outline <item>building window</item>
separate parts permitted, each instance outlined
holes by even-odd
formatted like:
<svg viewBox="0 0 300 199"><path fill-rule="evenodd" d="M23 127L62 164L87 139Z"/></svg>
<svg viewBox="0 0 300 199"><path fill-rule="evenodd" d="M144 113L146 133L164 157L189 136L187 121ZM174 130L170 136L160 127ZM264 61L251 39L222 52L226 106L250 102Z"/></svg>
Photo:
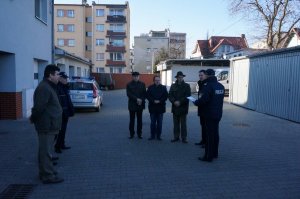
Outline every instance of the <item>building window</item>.
<svg viewBox="0 0 300 199"><path fill-rule="evenodd" d="M35 16L39 19L45 23L47 23L47 2L49 1L43 0L35 0Z"/></svg>
<svg viewBox="0 0 300 199"><path fill-rule="evenodd" d="M91 51L92 49L91 45L86 45L86 51Z"/></svg>
<svg viewBox="0 0 300 199"><path fill-rule="evenodd" d="M90 16L88 17L86 17L86 22L88 23L92 23L92 17Z"/></svg>
<svg viewBox="0 0 300 199"><path fill-rule="evenodd" d="M64 46L64 39L58 39L57 41L57 45L60 46Z"/></svg>
<svg viewBox="0 0 300 199"><path fill-rule="evenodd" d="M59 32L63 32L64 30L64 25L62 24L57 24L57 31Z"/></svg>
<svg viewBox="0 0 300 199"><path fill-rule="evenodd" d="M57 12L57 17L64 17L64 10L60 9L58 9Z"/></svg>
<svg viewBox="0 0 300 199"><path fill-rule="evenodd" d="M86 37L91 37L92 36L92 32L86 32Z"/></svg>
<svg viewBox="0 0 300 199"><path fill-rule="evenodd" d="M110 24L110 30L116 32L125 32L124 28L124 24Z"/></svg>
<svg viewBox="0 0 300 199"><path fill-rule="evenodd" d="M120 61L124 60L124 56L123 53L110 53L110 60L116 61Z"/></svg>
<svg viewBox="0 0 300 199"><path fill-rule="evenodd" d="M96 24L96 31L101 32L105 31L104 30L104 24Z"/></svg>
<svg viewBox="0 0 300 199"><path fill-rule="evenodd" d="M124 16L124 9L110 9L109 11L109 15L120 15Z"/></svg>
<svg viewBox="0 0 300 199"><path fill-rule="evenodd" d="M104 39L96 39L96 46L104 45Z"/></svg>
<svg viewBox="0 0 300 199"><path fill-rule="evenodd" d="M110 67L110 73L122 73L122 68L120 67Z"/></svg>
<svg viewBox="0 0 300 199"><path fill-rule="evenodd" d="M104 16L104 9L96 9L96 15L97 17Z"/></svg>
<svg viewBox="0 0 300 199"><path fill-rule="evenodd" d="M104 60L104 53L96 53L96 59L97 61Z"/></svg>
<svg viewBox="0 0 300 199"><path fill-rule="evenodd" d="M68 24L67 27L67 31L70 32L74 32L75 30L75 26L72 24Z"/></svg>
<svg viewBox="0 0 300 199"><path fill-rule="evenodd" d="M120 39L112 39L111 41L111 45L116 46L124 46L124 41Z"/></svg>
<svg viewBox="0 0 300 199"><path fill-rule="evenodd" d="M74 18L75 15L74 10L67 10L67 17L72 18Z"/></svg>
<svg viewBox="0 0 300 199"><path fill-rule="evenodd" d="M75 46L75 40L73 39L69 39L68 42L68 46L72 47Z"/></svg>
<svg viewBox="0 0 300 199"><path fill-rule="evenodd" d="M99 73L104 73L105 71L104 72L104 67L96 67L96 72Z"/></svg>

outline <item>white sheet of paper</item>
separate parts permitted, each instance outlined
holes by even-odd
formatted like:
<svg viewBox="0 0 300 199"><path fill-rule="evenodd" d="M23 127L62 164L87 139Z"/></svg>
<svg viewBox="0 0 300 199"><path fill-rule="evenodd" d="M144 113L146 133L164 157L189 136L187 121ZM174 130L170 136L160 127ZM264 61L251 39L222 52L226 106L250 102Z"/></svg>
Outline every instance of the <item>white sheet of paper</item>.
<svg viewBox="0 0 300 199"><path fill-rule="evenodd" d="M186 98L193 102L197 101L196 100L194 97L190 96Z"/></svg>

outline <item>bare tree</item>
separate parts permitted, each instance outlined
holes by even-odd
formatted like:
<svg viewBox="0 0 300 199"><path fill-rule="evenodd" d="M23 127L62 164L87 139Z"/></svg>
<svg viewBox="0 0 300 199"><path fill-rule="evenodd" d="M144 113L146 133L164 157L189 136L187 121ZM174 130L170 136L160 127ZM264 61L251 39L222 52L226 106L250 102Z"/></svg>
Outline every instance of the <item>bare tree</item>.
<svg viewBox="0 0 300 199"><path fill-rule="evenodd" d="M300 25L300 0L230 0L229 9L232 14L242 14L250 20L254 20L255 23L261 25L264 37L265 40L269 49L274 49L281 48L284 42L293 28L298 25Z"/></svg>
<svg viewBox="0 0 300 199"><path fill-rule="evenodd" d="M153 72L156 72L157 71L156 66L158 64L162 61L164 61L170 58L169 55L168 51L164 48L163 48L159 49L159 50L155 52L154 57L155 62L154 60Z"/></svg>

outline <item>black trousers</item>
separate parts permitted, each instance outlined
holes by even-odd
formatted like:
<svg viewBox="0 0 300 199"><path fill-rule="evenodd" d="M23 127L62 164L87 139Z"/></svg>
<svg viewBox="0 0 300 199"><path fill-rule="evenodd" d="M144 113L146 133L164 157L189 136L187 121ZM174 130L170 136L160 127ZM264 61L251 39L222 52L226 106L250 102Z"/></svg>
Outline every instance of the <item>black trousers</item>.
<svg viewBox="0 0 300 199"><path fill-rule="evenodd" d="M219 138L219 125L220 119L210 119L206 118L205 121L205 126L206 130L207 140L205 147L205 155L204 157L209 160L211 160L218 157Z"/></svg>
<svg viewBox="0 0 300 199"><path fill-rule="evenodd" d="M142 116L143 110L139 110L141 111L129 111L130 116L130 120L129 125L130 136L134 136L135 132L134 128L135 124L135 115L137 118L137 134L138 136L142 136Z"/></svg>
<svg viewBox="0 0 300 199"><path fill-rule="evenodd" d="M70 117L64 117L63 115L62 120L62 122L61 129L58 134L57 137L56 143L55 146L56 149L61 149L64 145L65 147L65 136L68 122L69 118Z"/></svg>
<svg viewBox="0 0 300 199"><path fill-rule="evenodd" d="M205 117L201 116L198 118L200 119L201 133L201 140L202 138L201 142L204 144L206 144L207 140L207 137L206 132L207 134L205 126Z"/></svg>

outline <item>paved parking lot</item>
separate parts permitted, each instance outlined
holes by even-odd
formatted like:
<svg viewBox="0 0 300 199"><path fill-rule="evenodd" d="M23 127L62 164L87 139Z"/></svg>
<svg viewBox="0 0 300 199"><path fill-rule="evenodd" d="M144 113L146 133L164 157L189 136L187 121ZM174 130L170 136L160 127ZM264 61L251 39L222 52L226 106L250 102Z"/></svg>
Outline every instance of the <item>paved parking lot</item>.
<svg viewBox="0 0 300 199"><path fill-rule="evenodd" d="M0 121L0 193L12 184L34 184L33 191L27 197L33 199L56 199L93 198L97 199L126 198L130 199L141 198L145 199L176 198L252 198L300 198L300 124L255 112L225 103L224 108L224 115L220 125L220 149L219 158L211 163L201 162L196 158L203 155L204 150L193 144L200 140L199 123L195 106L191 105L188 117L188 144L176 143L170 143L172 136L172 116L170 112L170 103L164 117L162 141L148 141L147 139L150 135L150 121L147 109L144 113L143 130L143 140L136 139L128 140L128 121L127 100L124 89L114 91L106 91L104 104L100 112L86 111L81 110L70 120L67 135L67 144L73 148L62 153L59 158L57 169L66 182L60 184L44 185L38 181L37 150L37 137L33 126L27 120L9 121Z"/></svg>

